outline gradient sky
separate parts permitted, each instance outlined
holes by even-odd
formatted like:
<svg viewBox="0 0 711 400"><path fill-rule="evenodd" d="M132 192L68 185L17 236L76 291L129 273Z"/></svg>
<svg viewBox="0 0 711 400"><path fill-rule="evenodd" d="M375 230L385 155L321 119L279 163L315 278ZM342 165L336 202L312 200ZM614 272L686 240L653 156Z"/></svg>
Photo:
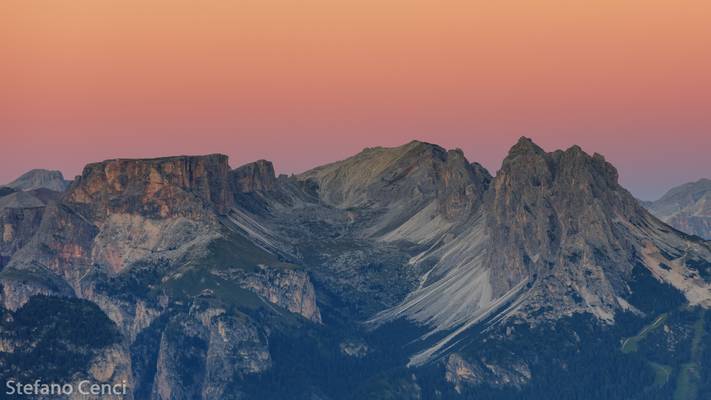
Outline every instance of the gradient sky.
<svg viewBox="0 0 711 400"><path fill-rule="evenodd" d="M395 145L418 139L463 149L468 158L496 171L507 151L520 135L528 136L548 150L579 144L589 153L600 152L618 167L623 184L644 199L654 198L673 185L711 175L711 1L594 1L242 0L119 0L3 0L0 6L0 182L6 182L32 167L59 169L72 178L88 162L119 157L138 157L219 152L229 154L233 167L262 157L274 161L278 172L296 172L353 154L366 146Z"/></svg>

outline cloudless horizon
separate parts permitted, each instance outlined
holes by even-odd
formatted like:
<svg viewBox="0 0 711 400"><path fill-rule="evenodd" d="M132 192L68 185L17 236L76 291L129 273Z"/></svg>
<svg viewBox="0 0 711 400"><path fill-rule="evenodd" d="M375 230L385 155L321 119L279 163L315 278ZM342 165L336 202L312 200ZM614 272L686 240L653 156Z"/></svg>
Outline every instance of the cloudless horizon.
<svg viewBox="0 0 711 400"><path fill-rule="evenodd" d="M671 1L505 1L479 4L470 1L394 0L309 0L175 1L155 0L44 2L9 0L0 4L0 181L5 183L33 168L59 169L71 180L87 163L108 159L215 153L228 154L233 167L259 159L272 160L278 173L295 173L356 154L364 147L401 145L415 139L463 150L469 160L479 162L495 174L507 152L520 136L527 136L548 151L578 145L591 154L597 151L618 168L622 185L644 200L656 199L671 187L711 175L711 27L707 22L711 3L691 0Z"/></svg>

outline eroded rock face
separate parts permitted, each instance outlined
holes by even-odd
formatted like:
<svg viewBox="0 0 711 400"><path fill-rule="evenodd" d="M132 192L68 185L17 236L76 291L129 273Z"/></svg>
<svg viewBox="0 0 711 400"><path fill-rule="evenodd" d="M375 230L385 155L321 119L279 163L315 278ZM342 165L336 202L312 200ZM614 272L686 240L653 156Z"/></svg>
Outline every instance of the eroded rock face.
<svg viewBox="0 0 711 400"><path fill-rule="evenodd" d="M50 203L44 209L40 224L31 240L14 254L6 269L21 271L33 271L38 272L53 280L60 279L73 288L74 292L79 292L80 281L92 270L91 245L98 232L97 228L76 211L61 203Z"/></svg>
<svg viewBox="0 0 711 400"><path fill-rule="evenodd" d="M156 374L151 398L165 400L224 398L226 388L234 381L235 377L263 372L271 366L271 359L264 336L245 318L228 314L223 308L214 308L204 303L192 307L187 315L180 314L173 317L161 337Z"/></svg>
<svg viewBox="0 0 711 400"><path fill-rule="evenodd" d="M114 345L104 349L97 355L93 359L90 364L87 376L81 376L74 380L73 386L77 388L80 383L87 380L92 383L103 385L111 385L113 391L104 394L94 395L86 395L81 393L77 390L68 398L72 400L98 400L102 399L117 400L130 400L134 398L131 386L132 379L131 360L129 351L124 345ZM116 394L112 393L115 389L118 393Z"/></svg>
<svg viewBox="0 0 711 400"><path fill-rule="evenodd" d="M303 270L260 267L255 270L257 261L277 263L278 258L246 238L242 227L226 220L225 214L235 206L235 199L246 200L253 193L265 193L275 188L276 180L271 163L261 161L230 171L225 155L201 157L175 157L146 160L113 160L89 165L62 198L31 192L4 192L0 219L2 223L1 264L2 304L6 310L18 310L35 295L74 296L92 301L115 324L122 336L121 348L99 349L102 353L77 378L89 378L103 382L125 379L134 388L130 357L123 351L160 318L169 318L168 328L160 328L156 362L141 361L141 377L156 371L147 390L155 398L224 398L226 387L247 375L261 373L272 365L265 333L257 328L256 317L235 312L235 300L214 299L215 305L194 306L189 312L175 312L196 293L211 293L217 288L202 281L174 283L186 273L208 271L211 280L223 271L237 270L239 274L222 276L225 284L243 287L275 305L302 316L309 322L321 323L314 287ZM172 285L195 286L186 292ZM289 200L290 192L281 189L280 195ZM184 373L193 366L195 376ZM3 344L10 350L12 342ZM300 192L297 184L292 193Z"/></svg>
<svg viewBox="0 0 711 400"><path fill-rule="evenodd" d="M474 367L462 358L459 354L453 353L447 359L445 370L445 377L446 381L452 384L457 392L461 393L463 386L469 384L474 385L483 383L483 377L479 375L480 371L475 371Z"/></svg>
<svg viewBox="0 0 711 400"><path fill-rule="evenodd" d="M678 264L677 257L710 257L708 245L670 232L640 206L630 193L619 185L616 169L597 154L589 156L576 145L565 151L547 153L527 139L522 139L512 149L493 183L491 192L487 193L488 228L494 244L488 260L492 268L492 283L496 291L503 293L522 280L531 284L529 306L543 310L552 317L578 312L590 312L604 322L612 322L616 311L628 308L623 300L631 293L627 282L640 260L650 270L656 266L644 256L650 246L665 243L665 247L672 243L676 250L668 251L667 264ZM695 284L709 295L708 284L698 279ZM683 289L686 294L696 291Z"/></svg>
<svg viewBox="0 0 711 400"><path fill-rule="evenodd" d="M205 247L209 241L219 237L217 222L213 219L207 218L202 221L198 221L180 216L156 219L134 214L119 213L108 215L104 221L99 225L100 229L92 244L91 253L93 261L103 267L108 274L113 275L119 274L138 262L155 262L162 259L175 264L189 256L189 252L197 247Z"/></svg>
<svg viewBox="0 0 711 400"><path fill-rule="evenodd" d="M270 302L302 316L307 319L317 323L321 323L321 314L316 302L316 296L314 288L307 274L303 271L281 270L265 267L261 267L258 272L243 275L241 286L256 293Z"/></svg>
<svg viewBox="0 0 711 400"><path fill-rule="evenodd" d="M340 342L339 346L341 353L349 357L359 358L363 358L368 354L370 350L368 346L365 342L358 340L346 340L348 341Z"/></svg>
<svg viewBox="0 0 711 400"><path fill-rule="evenodd" d="M485 170L469 164L460 149L448 151L436 145L414 141L406 145L394 148L370 148L346 160L316 168L298 176L299 180L312 180L318 184L320 199L328 204L344 209L353 209L356 220L367 219L363 230L366 236L382 237L389 241L406 240L425 243L453 226L457 219L465 218L477 204L491 178Z"/></svg>
<svg viewBox="0 0 711 400"><path fill-rule="evenodd" d="M447 358L445 369L445 380L451 384L457 393L462 393L465 387L470 387L486 383L491 386L497 387L520 387L528 382L532 377L529 367L523 362L515 362L510 365L503 366L493 362L489 362L482 360L475 362L469 362L457 353L452 353Z"/></svg>
<svg viewBox="0 0 711 400"><path fill-rule="evenodd" d="M83 291L82 297L91 301L98 305L105 314L113 321L129 343L133 342L138 334L146 328L158 317L163 313L163 306L140 298L119 298L110 296L95 289L94 285L86 287Z"/></svg>
<svg viewBox="0 0 711 400"><path fill-rule="evenodd" d="M240 192L248 193L269 191L274 189L276 185L276 178L272 162L264 160L258 160L258 161L241 166L232 171L231 175L236 188Z"/></svg>
<svg viewBox="0 0 711 400"><path fill-rule="evenodd" d="M57 291L49 285L43 285L39 282L33 279L24 279L21 277L3 277L0 281L0 285L2 288L2 295L1 297L2 307L8 310L15 311L27 303L31 297L38 295L60 295L71 296L74 294L67 290Z"/></svg>
<svg viewBox="0 0 711 400"><path fill-rule="evenodd" d="M5 267L15 253L29 242L39 228L44 211L44 207L33 207L31 208L10 208L0 209L0 232L2 235L0 239L0 270Z"/></svg>
<svg viewBox="0 0 711 400"><path fill-rule="evenodd" d="M410 365L421 365L439 353L470 327L487 318L521 318L529 322L554 320L578 313L591 313L603 324L614 324L616 312L634 310L635 305L625 301L633 293L628 283L635 267L645 268L656 277L682 291L691 304L711 304L711 283L701 276L709 261L696 263L689 260L711 260L709 244L671 231L642 208L630 194L617 183L617 171L598 154L591 156L574 146L564 151L546 152L527 138L521 138L509 153L466 226L442 237L441 242L414 258L413 264L434 265L425 275L423 283L400 304L377 315L371 322L377 324L404 317L432 326L431 334L452 329L442 340L412 357Z"/></svg>
<svg viewBox="0 0 711 400"><path fill-rule="evenodd" d="M188 156L138 160L118 159L88 165L83 172L68 190L67 197L68 202L88 205L99 218L111 213L123 213L140 214L147 217L191 216L196 217L205 215L204 206L210 206L219 212L223 212L231 206L233 202L229 187L228 178L230 171L226 155L210 155L192 157Z"/></svg>
<svg viewBox="0 0 711 400"><path fill-rule="evenodd" d="M629 194L617 184L617 174L614 168L599 155L590 157L577 147L548 154L527 139L522 139L510 152L496 178L487 199L489 214L487 224L495 245L489 259L493 266L492 285L501 294L523 280L537 281L546 292L555 291L555 297L566 301L573 298L565 294L571 288L585 300L583 307L589 307L603 319L612 318L610 310L616 308L615 296L625 290L623 282L634 266L631 260L634 237L614 222L617 217L636 222L645 215Z"/></svg>

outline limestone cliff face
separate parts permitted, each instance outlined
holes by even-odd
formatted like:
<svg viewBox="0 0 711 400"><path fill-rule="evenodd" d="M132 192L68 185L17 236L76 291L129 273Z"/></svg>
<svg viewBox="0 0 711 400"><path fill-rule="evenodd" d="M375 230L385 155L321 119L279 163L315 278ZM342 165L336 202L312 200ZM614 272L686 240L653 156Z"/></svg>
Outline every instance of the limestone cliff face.
<svg viewBox="0 0 711 400"><path fill-rule="evenodd" d="M243 276L241 285L246 288L256 293L270 302L280 306L294 313L299 314L305 318L314 322L321 323L321 317L320 311L316 303L316 296L314 288L307 274L302 271L284 271L272 268L261 267L259 273L246 274Z"/></svg>
<svg viewBox="0 0 711 400"><path fill-rule="evenodd" d="M630 293L628 282L635 267L642 265L655 271L656 265L646 256L649 246L676 246L664 262L674 265L684 258L708 258L711 253L707 244L670 232L657 220L647 213L629 193L619 185L616 169L599 155L589 156L576 145L565 151L545 152L525 137L512 149L494 181L485 206L488 212L487 228L493 243L487 262L492 268L492 286L500 293L504 293L518 282L527 281L531 287L528 304L552 315L558 315L575 312L590 312L603 321L612 321L616 311L629 308L624 300ZM711 299L709 285L702 279L691 278L704 298ZM674 278L666 277L667 282L681 289L681 283L673 283ZM689 264L688 276L695 274L695 269ZM689 296L697 296L686 289L682 289Z"/></svg>
<svg viewBox="0 0 711 400"><path fill-rule="evenodd" d="M447 359L445 370L445 377L446 381L453 385L456 392L461 394L463 386L468 385L476 385L484 383L483 377L477 372L473 366L456 353L452 353Z"/></svg>
<svg viewBox="0 0 711 400"><path fill-rule="evenodd" d="M20 308L28 302L31 297L38 295L50 295L71 297L73 294L70 288L66 287L59 289L51 283L47 283L36 280L31 275L24 277L19 274L15 276L7 274L0 279L0 285L2 288L2 292L0 296L0 303L4 309L14 311Z"/></svg>
<svg viewBox="0 0 711 400"><path fill-rule="evenodd" d="M125 213L116 213L109 215L98 224L99 230L91 245L91 257L94 262L110 275L119 274L136 263L156 263L168 261L172 264L179 264L191 256L191 252L195 252L205 248L208 242L220 236L218 220L211 216L199 221L181 216L176 216L164 218L147 218L142 215Z"/></svg>
<svg viewBox="0 0 711 400"><path fill-rule="evenodd" d="M208 156L188 156L135 160L123 159L111 160L88 165L69 189L66 197L69 202L88 205L98 217L111 213L136 213L147 217L196 216L204 215L203 207L212 207L219 212L223 212L233 204L228 182L230 172L227 157L223 155L210 155Z"/></svg>
<svg viewBox="0 0 711 400"><path fill-rule="evenodd" d="M96 283L93 283L83 288L81 295L82 298L92 301L115 323L117 327L122 333L128 343L133 343L137 335L150 325L153 321L163 313L165 305L158 301L151 299L131 298L111 296L99 290L96 290Z"/></svg>
<svg viewBox="0 0 711 400"><path fill-rule="evenodd" d="M246 289L255 294L248 301L264 305L257 297L304 317L307 323L321 323L321 317L313 285L303 270L257 267L257 263L280 264L279 257L248 238L249 232L226 216L238 212L236 200L244 201L252 193L265 193L278 188L271 163L261 161L231 171L224 155L200 157L174 157L145 160L112 160L89 165L62 197L32 192L4 191L0 208L2 239L0 243L0 300L5 310L18 310L36 295L77 297L91 301L114 323L121 335L121 343L109 348L95 350L100 352L76 378L109 382L125 379L131 388L136 388L131 363L145 354L131 354L129 350L146 330L168 318L168 327L150 328L159 331L155 363L140 359L142 380L146 370L155 372L146 377L151 383L147 390L153 397L166 399L221 398L229 386L233 392L242 376L265 372L271 365L266 331L258 327L260 317L235 311L244 306L238 296L215 297L210 304L195 305L194 295L215 291L222 283L236 290ZM204 274L202 280L181 279L186 274ZM185 302L193 305L189 312L177 311ZM216 284L204 281L206 276L223 280ZM185 372L194 366L195 378ZM9 349L13 343L0 343Z"/></svg>
<svg viewBox="0 0 711 400"><path fill-rule="evenodd" d="M494 362L485 360L478 360L474 363L470 363L457 353L452 353L447 358L445 365L445 380L453 386L456 392L461 394L465 388L478 385L485 384L496 387L521 387L531 380L532 376L528 365L523 362L515 362L504 365L499 365Z"/></svg>
<svg viewBox="0 0 711 400"><path fill-rule="evenodd" d="M41 221L30 241L15 253L6 267L7 271L27 271L40 274L51 280L61 279L78 292L80 283L84 276L92 270L91 245L98 232L97 228L84 217L71 208L61 203L51 203L44 208Z"/></svg>
<svg viewBox="0 0 711 400"><path fill-rule="evenodd" d="M90 245L98 230L81 216L68 207L59 203L52 202L40 207L13 209L7 209L0 213L5 222L8 240L2 247L4 254L4 268L0 274L0 284L3 288L2 300L5 308L15 310L25 304L31 296L39 294L75 297L81 280L91 269Z"/></svg>
<svg viewBox="0 0 711 400"><path fill-rule="evenodd" d="M85 395L76 391L68 398L71 400L130 400L134 399L131 387L133 379L131 365L131 359L129 350L123 345L114 345L104 349L91 360L87 374L82 374L76 377L73 386L77 388L81 381L89 380L91 383L102 384L108 384L121 390L120 394ZM124 395L122 388L125 383L126 392Z"/></svg>
<svg viewBox="0 0 711 400"><path fill-rule="evenodd" d="M250 321L228 313L225 309L212 307L207 303L192 305L188 314L180 314L173 317L160 339L160 347L151 398L163 400L200 399L210 399L223 398L228 385L234 382L235 376L241 376L263 372L271 367L271 358L267 348L265 338ZM231 393L234 397L239 393Z"/></svg>
<svg viewBox="0 0 711 400"><path fill-rule="evenodd" d="M511 150L496 178L487 199L487 226L495 245L488 258L493 273L492 280L495 290L502 293L525 279L557 292L555 298L570 299L567 290L575 291L604 318L610 317L609 310L616 307L616 295L625 292L624 277L629 275L634 265L632 251L634 238L615 220L623 219L633 224L641 221L645 214L630 195L617 184L617 171L599 155L589 156L576 146L564 151L547 153L527 139L523 138Z"/></svg>
<svg viewBox="0 0 711 400"><path fill-rule="evenodd" d="M5 267L15 253L29 242L39 227L44 211L44 206L39 207L24 208L6 208L0 209L0 232L2 235L0 239L0 270Z"/></svg>
<svg viewBox="0 0 711 400"><path fill-rule="evenodd" d="M45 189L38 189L31 191L5 191L0 194L0 270L5 267L16 252L29 243L40 228L48 204L56 202L61 194Z"/></svg>
<svg viewBox="0 0 711 400"><path fill-rule="evenodd" d="M265 160L258 160L258 161L241 166L231 172L231 176L237 191L246 193L270 191L274 189L276 185L276 179L273 164Z"/></svg>

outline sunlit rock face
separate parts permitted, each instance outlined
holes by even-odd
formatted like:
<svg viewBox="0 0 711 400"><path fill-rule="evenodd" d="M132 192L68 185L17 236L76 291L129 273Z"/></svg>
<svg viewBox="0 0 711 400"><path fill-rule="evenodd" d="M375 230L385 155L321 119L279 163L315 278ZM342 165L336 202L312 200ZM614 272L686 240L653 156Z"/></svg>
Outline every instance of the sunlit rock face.
<svg viewBox="0 0 711 400"><path fill-rule="evenodd" d="M187 156L142 160L118 159L88 165L69 189L67 195L67 201L87 205L100 217L102 213L139 213L145 216L156 217L181 216L200 216L203 206L211 206L220 213L232 205L228 179L230 169L226 155L211 155L191 157Z"/></svg>

